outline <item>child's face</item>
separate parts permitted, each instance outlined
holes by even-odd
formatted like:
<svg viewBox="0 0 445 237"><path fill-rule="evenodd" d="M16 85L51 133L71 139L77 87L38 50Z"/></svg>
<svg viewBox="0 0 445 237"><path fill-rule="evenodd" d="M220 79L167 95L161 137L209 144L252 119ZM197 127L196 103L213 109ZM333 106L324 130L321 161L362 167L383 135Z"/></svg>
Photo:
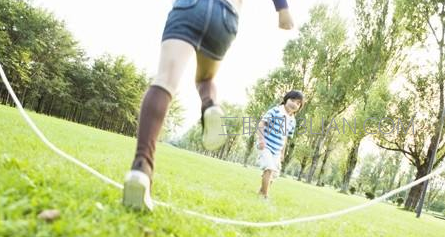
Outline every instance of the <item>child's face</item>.
<svg viewBox="0 0 445 237"><path fill-rule="evenodd" d="M287 100L285 105L289 111L291 111L293 113L297 112L300 109L302 102L300 99L292 98L291 98Z"/></svg>

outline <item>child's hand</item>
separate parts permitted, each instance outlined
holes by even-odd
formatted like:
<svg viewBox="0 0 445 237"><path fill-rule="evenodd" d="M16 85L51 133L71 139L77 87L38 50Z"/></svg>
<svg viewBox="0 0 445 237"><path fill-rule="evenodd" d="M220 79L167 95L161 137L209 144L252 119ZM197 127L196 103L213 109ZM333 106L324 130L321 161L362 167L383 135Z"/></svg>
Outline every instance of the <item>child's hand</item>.
<svg viewBox="0 0 445 237"><path fill-rule="evenodd" d="M289 8L283 8L285 9L281 9L278 13L279 13L279 28L286 30L289 30L293 28L293 20L288 9Z"/></svg>
<svg viewBox="0 0 445 237"><path fill-rule="evenodd" d="M265 141L263 140L259 140L258 144L258 148L259 150L263 150L265 147Z"/></svg>

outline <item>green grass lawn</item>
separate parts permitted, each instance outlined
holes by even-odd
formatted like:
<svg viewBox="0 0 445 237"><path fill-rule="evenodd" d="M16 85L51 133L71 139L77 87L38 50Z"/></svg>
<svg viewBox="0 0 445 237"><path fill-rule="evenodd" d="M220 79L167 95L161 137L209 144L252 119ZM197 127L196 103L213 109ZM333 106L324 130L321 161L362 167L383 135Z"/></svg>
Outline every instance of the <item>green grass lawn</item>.
<svg viewBox="0 0 445 237"><path fill-rule="evenodd" d="M251 228L220 224L189 216L171 209L157 206L153 213L137 212L124 208L121 204L121 191L103 182L49 150L34 134L14 108L0 106L0 236L207 236L385 236L445 236L445 221L425 214L418 220L415 215L388 204L379 204L367 209L333 219L292 225L283 227ZM222 217L251 221L274 221L329 212L366 202L364 198L340 194L328 188L320 188L285 178L279 178L272 188L270 201L264 201L256 195L260 182L260 171L210 158L160 143L157 150L156 172L153 194L154 199L199 212ZM135 139L50 117L29 113L37 125L55 145L113 179L121 182L130 165L135 148ZM61 213L60 218L52 222L46 222L36 217L44 209L58 209Z"/></svg>

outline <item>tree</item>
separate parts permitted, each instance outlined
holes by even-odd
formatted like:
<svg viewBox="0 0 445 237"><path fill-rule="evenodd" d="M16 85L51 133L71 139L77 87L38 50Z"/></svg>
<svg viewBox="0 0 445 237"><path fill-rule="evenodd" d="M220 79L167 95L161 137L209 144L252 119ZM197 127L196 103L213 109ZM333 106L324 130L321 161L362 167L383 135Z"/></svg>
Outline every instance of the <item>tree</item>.
<svg viewBox="0 0 445 237"><path fill-rule="evenodd" d="M64 24L54 18L54 16L39 8L34 8L26 1L18 0L20 1L0 0L0 8L2 12L0 16L0 39L1 43L0 54L5 71L9 78L11 84L22 104L26 105L29 101L41 99L45 95L49 101L46 111L43 111L40 107L38 111L46 112L51 110L51 102L55 101L57 96L64 97L67 95L67 85L62 76L66 67L80 52L70 33L65 28ZM0 96L2 103L10 103L9 95L4 86L0 83Z"/></svg>
<svg viewBox="0 0 445 237"><path fill-rule="evenodd" d="M143 73L138 72L135 66L124 58L119 56L114 58L108 55L95 59L93 65L89 65L87 58L63 23L46 11L32 6L28 1L20 0L16 1L6 0L0 0L0 46L0 57L6 73L15 92L25 108L70 120L129 135L134 135L136 130L140 99L147 86L147 76ZM0 84L0 103L11 104L10 97L3 84Z"/></svg>
<svg viewBox="0 0 445 237"><path fill-rule="evenodd" d="M390 2L386 0L373 1L357 0L355 9L358 23L357 35L358 43L354 53L354 58L351 68L352 70L350 75L357 78L362 82L361 87L355 89L355 93L362 94L356 97L360 99L356 111L358 120L358 124L363 124L365 120L372 117L377 118L382 118L386 113L387 104L391 98L387 88L389 84L388 78L392 78L397 71L403 59L400 55L404 48L408 44L402 30L404 25L400 21L399 15L395 14L391 15L389 11L389 6ZM361 140L367 135L366 131L353 135L351 141L352 145L347 160L347 168L343 178L342 192L346 192L348 188L350 178L353 170L357 162L357 153ZM372 84L376 84L373 91Z"/></svg>
<svg viewBox="0 0 445 237"><path fill-rule="evenodd" d="M340 76L342 72L348 64L350 57L349 51L345 43L346 39L346 30L344 22L336 12L329 14L326 6L320 5L310 10L311 19L306 27L302 27L302 31L307 30L302 36L307 36L312 39L315 51L315 58L310 75L311 78L316 78L314 86L314 94L317 98L312 99L311 103L313 110L312 114L317 114L317 117L326 119L322 122L321 127L327 127L333 119L346 108L345 103L345 91L349 82ZM315 172L321 152L323 146L326 139L327 133L323 132L316 138L314 152L312 155L309 171L307 175L306 182L310 183Z"/></svg>
<svg viewBox="0 0 445 237"><path fill-rule="evenodd" d="M436 70L431 74L422 76L420 72L409 76L410 84L415 86L416 96L412 95L411 98L421 98L420 107L427 111L430 116L429 118L434 118L433 124L429 124L428 121L416 119L416 125L420 123L420 129L424 129L414 135L401 138L396 138L388 142L391 144L390 149L401 151L408 156L411 162L417 169L416 180L427 174L428 170L428 165L432 158L434 148L438 147L437 158L433 165L434 168L442 161L445 155L445 147L443 144L443 132L439 138L440 126L441 128L440 119L444 109L444 75L443 71L444 55L445 21L445 2L437 0L429 0L423 1L418 0L414 1L397 1L399 11L396 12L406 21L408 26L406 30L412 35L411 39L417 43L424 44L429 37L427 36L432 36L437 51L436 58L437 65ZM411 210L416 209L424 183L422 183L412 188L405 203L405 208ZM420 105L404 105L410 108L410 112L415 111L412 107Z"/></svg>

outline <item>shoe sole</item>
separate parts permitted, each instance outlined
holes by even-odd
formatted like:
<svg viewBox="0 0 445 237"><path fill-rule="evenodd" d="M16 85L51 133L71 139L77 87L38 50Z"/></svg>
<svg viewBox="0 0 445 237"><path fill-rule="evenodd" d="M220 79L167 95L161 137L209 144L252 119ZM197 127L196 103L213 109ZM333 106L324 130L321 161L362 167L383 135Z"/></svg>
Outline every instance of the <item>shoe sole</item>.
<svg viewBox="0 0 445 237"><path fill-rule="evenodd" d="M146 197L147 189L149 187L150 183L147 175L139 171L132 170L127 174L125 184L124 182L123 199L123 205L136 209L141 210L147 208L150 210L154 209L152 204L151 197ZM150 200L147 203L145 200L147 198ZM148 194L149 196L149 191Z"/></svg>
<svg viewBox="0 0 445 237"><path fill-rule="evenodd" d="M226 139L226 131L222 124L221 120L224 115L223 111L217 106L213 106L205 110L204 115L204 130L202 142L205 149L210 150L215 150L221 147L225 143Z"/></svg>

